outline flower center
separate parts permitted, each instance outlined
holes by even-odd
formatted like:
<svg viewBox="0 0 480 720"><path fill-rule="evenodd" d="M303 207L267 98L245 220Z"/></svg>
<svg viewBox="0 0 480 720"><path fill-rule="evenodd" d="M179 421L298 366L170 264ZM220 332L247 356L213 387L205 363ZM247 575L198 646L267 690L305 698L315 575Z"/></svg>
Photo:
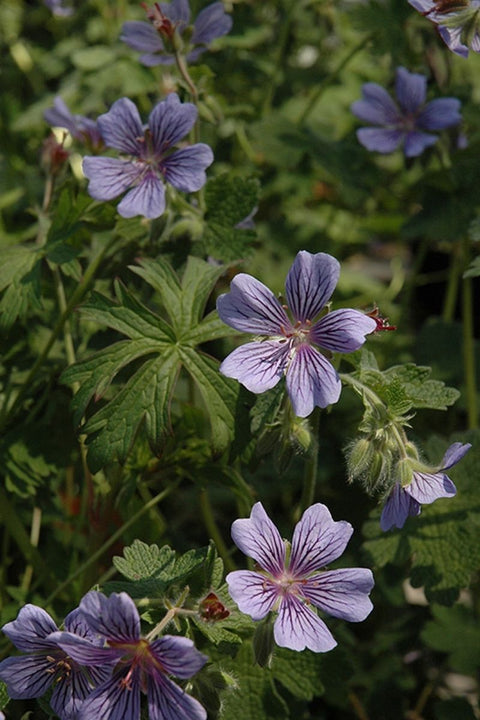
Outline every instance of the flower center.
<svg viewBox="0 0 480 720"><path fill-rule="evenodd" d="M285 327L281 327L283 336L290 341L293 348L295 348L304 343L310 343L310 339L309 337L311 329L311 321L307 320L305 322L297 321L294 326Z"/></svg>

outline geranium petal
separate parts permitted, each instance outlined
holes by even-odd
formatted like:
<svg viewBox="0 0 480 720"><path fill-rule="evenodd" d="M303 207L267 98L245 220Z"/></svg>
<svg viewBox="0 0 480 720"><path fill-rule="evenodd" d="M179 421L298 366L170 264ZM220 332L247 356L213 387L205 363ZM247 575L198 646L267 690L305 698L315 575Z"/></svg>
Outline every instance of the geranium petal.
<svg viewBox="0 0 480 720"><path fill-rule="evenodd" d="M230 595L239 607L240 611L248 615L257 621L263 619L273 608L278 596L278 587L273 584L265 575L250 571L233 571L227 575L226 580Z"/></svg>
<svg viewBox="0 0 480 720"><path fill-rule="evenodd" d="M194 698L189 695L181 688L168 678L157 673L148 684L147 688L147 692L149 715L149 720L206 720L207 714L202 705Z"/></svg>
<svg viewBox="0 0 480 720"><path fill-rule="evenodd" d="M143 21L128 21L123 24L120 36L120 39L136 51L149 53L162 52L164 49L164 45L159 34L155 29L151 23Z"/></svg>
<svg viewBox="0 0 480 720"><path fill-rule="evenodd" d="M265 511L261 502L256 502L252 508L250 518L236 519L233 524L231 532L233 541L244 554L252 558L265 570L275 576L279 575L284 571L285 552L285 545L278 530Z"/></svg>
<svg viewBox="0 0 480 720"><path fill-rule="evenodd" d="M440 498L448 498L453 497L456 493L456 487L449 477L441 472L433 474L418 472L414 472L412 482L408 485L404 487L404 491L420 504L429 504Z"/></svg>
<svg viewBox="0 0 480 720"><path fill-rule="evenodd" d="M416 157L423 153L426 149L436 143L438 139L438 136L426 133L413 131L406 134L404 144L405 157Z"/></svg>
<svg viewBox="0 0 480 720"><path fill-rule="evenodd" d="M319 502L308 508L303 514L296 526L293 534L289 567L289 572L294 576L299 578L304 577L314 571L322 568L342 555L353 532L352 526L346 521L334 521L327 507Z"/></svg>
<svg viewBox="0 0 480 720"><path fill-rule="evenodd" d="M184 192L193 192L199 190L205 183L207 179L205 169L211 165L214 159L213 153L211 149L207 144L199 143L177 151L168 156L162 163L162 168L166 180L177 189Z"/></svg>
<svg viewBox="0 0 480 720"><path fill-rule="evenodd" d="M287 369L286 378L287 391L290 397L295 415L299 417L307 417L313 410L316 405L323 408L338 401L341 391L341 382L331 363L313 347L303 344L298 347Z"/></svg>
<svg viewBox="0 0 480 720"><path fill-rule="evenodd" d="M121 98L115 102L107 113L100 115L97 121L99 127L104 141L107 146L111 147L134 156L141 156L144 146L144 132L141 120L137 108L133 102L127 98Z"/></svg>
<svg viewBox="0 0 480 720"><path fill-rule="evenodd" d="M47 639L50 634L58 629L55 623L49 614L41 608L32 604L27 604L20 609L16 619L4 625L1 629L4 633L18 649L26 652L41 651L52 647L52 643Z"/></svg>
<svg viewBox="0 0 480 720"><path fill-rule="evenodd" d="M355 132L360 143L369 150L378 152L384 154L392 153L398 148L404 136L404 132L402 130L382 128L360 128Z"/></svg>
<svg viewBox="0 0 480 720"><path fill-rule="evenodd" d="M90 157L88 156L83 158L83 171L85 175L89 180L88 191L91 196L95 199L104 201L113 199L135 184L144 171L144 166L130 161L106 157Z"/></svg>
<svg viewBox="0 0 480 720"><path fill-rule="evenodd" d="M134 602L125 592L113 593L108 597L97 591L91 591L82 598L79 607L93 631L102 635L108 640L131 642L140 639L140 618Z"/></svg>
<svg viewBox="0 0 480 720"><path fill-rule="evenodd" d="M194 23L194 30L191 40L192 44L207 44L215 39L228 33L231 29L233 23L231 16L225 13L223 2L215 2L200 11Z"/></svg>
<svg viewBox="0 0 480 720"><path fill-rule="evenodd" d="M77 715L85 699L92 692L93 688L86 673L83 670L73 667L68 675L55 683L52 695L49 702L51 707L62 720L73 720ZM102 681L107 680L112 671L105 668L103 674Z"/></svg>
<svg viewBox="0 0 480 720"><path fill-rule="evenodd" d="M340 264L335 258L325 253L312 254L306 251L299 251L288 273L286 281L286 294L288 304L296 320L303 322L308 320L313 321L329 300L337 284L340 271Z"/></svg>
<svg viewBox="0 0 480 720"><path fill-rule="evenodd" d="M115 663L122 655L124 651L122 649L112 648L95 643L88 639L69 632L59 631L50 635L51 640L55 642L56 646L62 649L68 656L81 665L90 666L105 666L111 663Z"/></svg>
<svg viewBox="0 0 480 720"><path fill-rule="evenodd" d="M47 123L54 127L61 127L67 129L73 137L78 137L78 130L75 118L72 114L63 100L60 96L55 96L53 103L53 107L49 108L44 112L43 116Z"/></svg>
<svg viewBox="0 0 480 720"><path fill-rule="evenodd" d="M450 468L459 462L470 449L473 446L469 443L463 444L459 442L455 442L447 449L443 458L442 463L441 469L446 470Z"/></svg>
<svg viewBox="0 0 480 720"><path fill-rule="evenodd" d="M426 76L416 73L411 73L402 67L398 67L396 73L396 95L402 110L406 113L414 113L418 110L420 106L424 104L426 99Z"/></svg>
<svg viewBox="0 0 480 720"><path fill-rule="evenodd" d="M48 660L46 655L31 655L19 657L10 657L4 660L0 664L0 680L6 684L9 697L13 699L21 699L36 698L42 696L50 686L55 676L52 671L55 667L55 661Z"/></svg>
<svg viewBox="0 0 480 720"><path fill-rule="evenodd" d="M153 173L149 173L143 178L139 184L128 192L117 206L117 210L121 216L128 218L140 215L150 219L156 218L162 215L165 209L165 188L163 182Z"/></svg>
<svg viewBox="0 0 480 720"><path fill-rule="evenodd" d="M172 0L168 3L160 3L160 8L163 14L174 23L180 23L184 25L188 24L190 19L190 9L188 0Z"/></svg>
<svg viewBox="0 0 480 720"><path fill-rule="evenodd" d="M398 107L385 89L381 86L375 83L367 83L362 86L362 91L363 99L355 102L351 106L351 110L354 115L363 121L377 125L390 125L395 124L400 120L400 115Z"/></svg>
<svg viewBox="0 0 480 720"><path fill-rule="evenodd" d="M461 102L456 98L439 98L428 103L419 115L416 123L417 127L427 130L441 130L452 126L458 124L463 120L460 112Z"/></svg>
<svg viewBox="0 0 480 720"><path fill-rule="evenodd" d="M231 282L230 292L219 296L217 300L217 310L221 319L227 324L234 328L243 332L268 335L281 335L285 328L291 328L290 322L280 303L271 290L254 277L244 273L238 273Z"/></svg>
<svg viewBox="0 0 480 720"><path fill-rule="evenodd" d="M284 374L287 363L289 350L287 344L282 345L277 341L258 342L246 343L233 351L224 359L219 368L221 373L228 377L234 378L244 385L250 391L258 394L270 389L278 383Z"/></svg>
<svg viewBox="0 0 480 720"><path fill-rule="evenodd" d="M356 350L364 344L366 335L373 332L376 328L376 323L374 319L358 311L351 309L341 309L327 313L313 326L310 332L311 340L323 348L336 352L348 353Z"/></svg>
<svg viewBox="0 0 480 720"><path fill-rule="evenodd" d="M172 65L175 63L175 59L173 55L166 54L152 53L143 54L139 57L139 61L144 65L148 67L154 67L158 65Z"/></svg>
<svg viewBox="0 0 480 720"><path fill-rule="evenodd" d="M301 652L306 648L314 652L326 652L334 648L337 643L323 621L305 604L297 597L287 594L283 599L279 609L279 613L274 625L274 638L277 645Z"/></svg>
<svg viewBox="0 0 480 720"><path fill-rule="evenodd" d="M364 568L351 568L328 571L309 577L301 589L302 596L306 597L315 605L332 616L352 622L364 621L374 607L368 596L374 585L373 575L370 569Z"/></svg>
<svg viewBox="0 0 480 720"><path fill-rule="evenodd" d="M95 718L103 720L140 720L140 680L138 676L138 669L132 668L132 673L127 683L125 677L131 668L127 668L121 672L114 675L107 681L94 690L84 701L78 713L76 720L91 720Z"/></svg>
<svg viewBox="0 0 480 720"><path fill-rule="evenodd" d="M386 501L381 514L380 525L382 530L386 531L394 527L402 528L405 522L408 517L420 514L421 510L420 504L415 500L403 489L399 483L396 483Z"/></svg>
<svg viewBox="0 0 480 720"><path fill-rule="evenodd" d="M193 641L188 638L176 636L166 635L150 643L150 650L156 657L166 672L180 678L184 679L189 678L199 671L207 662L208 657L199 652L195 647Z"/></svg>
<svg viewBox="0 0 480 720"><path fill-rule="evenodd" d="M149 128L152 138L154 150L156 154L161 155L185 136L192 128L197 118L198 112L196 107L191 103L181 103L176 93L170 93L166 99L158 103L151 112L149 116Z"/></svg>

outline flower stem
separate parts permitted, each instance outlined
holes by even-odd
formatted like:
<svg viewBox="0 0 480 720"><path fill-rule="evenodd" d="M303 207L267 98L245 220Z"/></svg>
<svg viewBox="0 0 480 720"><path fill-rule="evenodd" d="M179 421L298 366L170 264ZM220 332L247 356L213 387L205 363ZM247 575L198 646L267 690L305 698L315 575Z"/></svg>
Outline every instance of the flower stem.
<svg viewBox="0 0 480 720"><path fill-rule="evenodd" d="M461 249L458 245L454 245L452 249L451 260L448 277L447 287L445 295L442 318L445 322L452 322L454 318L459 288L459 284L463 263L463 259Z"/></svg>
<svg viewBox="0 0 480 720"><path fill-rule="evenodd" d="M217 524L206 488L203 488L200 493L200 507L205 527L209 535L214 542L219 554L223 561L226 570L229 571L235 570L235 565L231 557Z"/></svg>
<svg viewBox="0 0 480 720"><path fill-rule="evenodd" d="M298 516L309 507L313 504L315 493L318 468L318 455L319 453L318 440L320 424L320 408L315 408L310 419L310 425L311 445L308 457L305 463L304 475L302 492L299 509Z"/></svg>

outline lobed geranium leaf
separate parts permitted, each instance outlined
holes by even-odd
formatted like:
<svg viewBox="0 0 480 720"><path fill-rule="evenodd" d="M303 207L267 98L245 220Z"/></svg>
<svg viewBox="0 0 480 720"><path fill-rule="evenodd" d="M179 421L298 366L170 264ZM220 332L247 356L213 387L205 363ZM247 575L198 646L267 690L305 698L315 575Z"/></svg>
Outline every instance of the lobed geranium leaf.
<svg viewBox="0 0 480 720"><path fill-rule="evenodd" d="M471 608L458 604L450 608L432 606L433 619L426 624L421 634L422 638L429 647L440 652L449 653L449 665L452 670L461 674L474 676L480 664L480 628Z"/></svg>
<svg viewBox="0 0 480 720"><path fill-rule="evenodd" d="M113 564L118 571L128 579L133 581L145 579L157 578L167 574L173 568L175 560L175 552L168 546L164 546L160 548L155 544L149 545L137 539L130 546L126 546L123 550L123 557L117 556L113 557Z"/></svg>

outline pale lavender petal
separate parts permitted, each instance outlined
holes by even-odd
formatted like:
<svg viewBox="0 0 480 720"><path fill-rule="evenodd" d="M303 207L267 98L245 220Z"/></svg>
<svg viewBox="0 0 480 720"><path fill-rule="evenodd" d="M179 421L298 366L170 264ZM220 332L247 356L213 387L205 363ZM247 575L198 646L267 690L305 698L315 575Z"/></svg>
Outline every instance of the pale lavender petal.
<svg viewBox="0 0 480 720"><path fill-rule="evenodd" d="M30 655L19 657L11 657L4 660L0 663L0 680L6 684L9 697L13 699L21 699L36 698L42 696L50 686L55 676L52 671L55 667L56 661L48 660L46 656L36 655Z"/></svg>
<svg viewBox="0 0 480 720"><path fill-rule="evenodd" d="M404 147L405 157L418 157L423 151L437 142L438 136L420 132L413 131L406 134L405 138Z"/></svg>
<svg viewBox="0 0 480 720"><path fill-rule="evenodd" d="M105 666L109 664L117 662L124 653L124 649L112 648L100 645L98 641L93 641L70 632L65 632L59 631L51 634L50 638L65 653L76 662L81 665L90 666Z"/></svg>
<svg viewBox="0 0 480 720"><path fill-rule="evenodd" d="M151 112L149 116L149 129L151 133L155 153L161 155L185 136L191 129L195 123L198 113L197 108L191 103L181 103L176 93L170 93L166 99L158 103Z"/></svg>
<svg viewBox="0 0 480 720"><path fill-rule="evenodd" d="M453 53L465 58L468 57L469 51L468 47L462 43L461 39L462 35L463 27L454 28L450 29L437 24L437 30L442 39Z"/></svg>
<svg viewBox="0 0 480 720"><path fill-rule="evenodd" d="M442 461L441 469L445 470L450 468L459 462L470 449L473 446L469 443L463 444L459 442L455 442L446 451Z"/></svg>
<svg viewBox="0 0 480 720"><path fill-rule="evenodd" d="M314 652L326 652L334 648L337 644L324 622L305 604L298 598L292 595L286 595L283 599L279 609L279 613L274 625L274 638L277 645L301 652L306 648Z"/></svg>
<svg viewBox="0 0 480 720"><path fill-rule="evenodd" d="M360 128L355 132L360 143L369 150L378 152L384 154L392 153L398 148L404 136L404 132L402 130L382 128Z"/></svg>
<svg viewBox="0 0 480 720"><path fill-rule="evenodd" d="M351 110L354 115L363 121L377 125L389 125L396 124L401 117L398 108L386 90L376 83L367 83L362 86L363 100L356 101L351 106Z"/></svg>
<svg viewBox="0 0 480 720"><path fill-rule="evenodd" d="M128 21L123 24L120 39L136 51L150 53L161 52L165 49L159 34L149 22L141 21Z"/></svg>
<svg viewBox="0 0 480 720"><path fill-rule="evenodd" d="M192 44L207 44L217 38L226 34L231 30L232 24L232 20L231 16L225 13L223 2L215 2L199 12L194 24L194 30L191 40Z"/></svg>
<svg viewBox="0 0 480 720"><path fill-rule="evenodd" d="M461 102L456 98L439 98L428 103L418 116L416 124L419 127L426 130L441 130L458 124L463 120L460 112Z"/></svg>
<svg viewBox="0 0 480 720"><path fill-rule="evenodd" d="M314 348L306 344L300 344L297 349L288 367L286 375L286 384L288 393L290 397L295 415L299 417L307 417L313 410L316 405L323 408L338 401L341 391L341 383L337 373L331 363Z"/></svg>
<svg viewBox="0 0 480 720"><path fill-rule="evenodd" d="M4 625L2 629L5 634L16 647L24 652L41 651L53 646L52 642L48 641L48 636L59 629L49 614L41 608L32 604L27 604L20 609L17 619Z"/></svg>
<svg viewBox="0 0 480 720"><path fill-rule="evenodd" d="M162 215L165 209L165 190L163 182L152 172L148 172L143 178L139 184L128 192L117 206L118 213L123 217L128 218L140 215L150 219L156 218Z"/></svg>
<svg viewBox="0 0 480 720"><path fill-rule="evenodd" d="M402 109L406 113L415 113L426 100L426 76L415 73L411 73L402 67L398 67L396 73L396 92L397 98Z"/></svg>
<svg viewBox="0 0 480 720"><path fill-rule="evenodd" d="M426 13L435 8L435 4L434 0L408 0L409 4L421 13Z"/></svg>
<svg viewBox="0 0 480 720"><path fill-rule="evenodd" d="M380 524L382 530L386 531L394 527L402 528L405 522L408 517L420 514L421 510L420 504L415 500L403 489L399 483L396 483L386 501L381 515Z"/></svg>
<svg viewBox="0 0 480 720"><path fill-rule="evenodd" d="M313 572L322 568L342 555L353 532L352 526L346 521L334 521L327 507L319 502L308 508L303 514L296 526L293 534L289 567L289 573L297 578L302 578Z"/></svg>
<svg viewBox="0 0 480 720"><path fill-rule="evenodd" d="M346 353L357 350L364 344L366 335L373 332L377 326L374 319L358 311L351 309L341 309L327 313L313 326L310 332L310 337L313 342L328 350Z"/></svg>
<svg viewBox="0 0 480 720"><path fill-rule="evenodd" d="M207 661L208 657L199 652L195 647L193 641L184 637L165 635L150 644L151 653L155 655L163 669L168 673L182 679L189 678L199 671Z"/></svg>
<svg viewBox="0 0 480 720"><path fill-rule="evenodd" d="M127 98L121 98L114 103L108 112L100 116L97 121L99 127L104 141L107 146L111 147L134 156L141 156L144 149L144 131L138 110L134 103Z"/></svg>
<svg viewBox="0 0 480 720"><path fill-rule="evenodd" d="M54 127L61 127L67 129L73 137L77 137L78 133L77 125L74 117L60 96L55 96L53 103L53 107L46 110L43 115L47 123Z"/></svg>
<svg viewBox="0 0 480 720"><path fill-rule="evenodd" d="M131 642L140 639L140 620L137 608L131 597L124 592L118 593L113 593L108 597L99 592L91 591L82 598L79 607L93 631L103 635L107 640Z"/></svg>
<svg viewBox="0 0 480 720"><path fill-rule="evenodd" d="M227 356L221 364L219 369L221 373L228 377L236 379L252 392L260 394L274 387L284 375L288 360L289 348L287 343L282 345L277 341L263 341L247 343L239 347Z"/></svg>
<svg viewBox="0 0 480 720"><path fill-rule="evenodd" d="M181 688L168 678L158 673L153 677L151 682L148 683L147 692L149 715L149 720L206 720L207 714L202 705L194 698L189 695Z"/></svg>
<svg viewBox="0 0 480 720"><path fill-rule="evenodd" d="M168 3L160 3L160 7L163 14L174 23L178 23L182 26L187 25L190 19L190 9L188 0L172 0Z"/></svg>
<svg viewBox="0 0 480 720"><path fill-rule="evenodd" d="M211 149L207 144L199 143L189 147L176 151L163 160L161 166L165 179L178 190L185 192L193 192L198 190L205 184L207 179L205 169L212 164L214 157Z"/></svg>
<svg viewBox="0 0 480 720"><path fill-rule="evenodd" d="M235 276L231 283L230 292L222 295L217 299L217 311L223 322L232 327L243 332L266 335L282 335L284 329L291 329L291 324L282 306L271 290L262 283L248 274L240 273Z"/></svg>
<svg viewBox="0 0 480 720"><path fill-rule="evenodd" d="M332 616L353 622L363 621L373 609L373 605L368 596L374 585L373 575L370 569L364 568L349 568L329 571L309 577L301 589L301 594L323 611Z"/></svg>
<svg viewBox="0 0 480 720"><path fill-rule="evenodd" d="M288 304L296 320L303 322L307 321L313 321L329 300L337 284L340 272L340 263L331 255L324 253L313 254L306 251L299 251L288 273L286 281L286 295Z"/></svg>
<svg viewBox="0 0 480 720"><path fill-rule="evenodd" d="M229 594L238 606L241 612L249 615L252 619L257 621L263 619L273 608L279 596L280 589L267 577L258 573L250 571L233 571L227 575L226 580L228 586Z"/></svg>
<svg viewBox="0 0 480 720"><path fill-rule="evenodd" d="M265 511L261 502L256 502L252 508L250 518L235 519L231 531L233 541L242 552L256 561L262 569L270 573L275 577L281 575L284 569L285 555L285 545L278 530Z"/></svg>
<svg viewBox="0 0 480 720"><path fill-rule="evenodd" d="M140 681L138 677L138 670L134 669L129 682L125 682L125 677L130 668L126 668L123 672L118 673L97 688L86 698L81 707L76 720L140 720Z"/></svg>
<svg viewBox="0 0 480 720"><path fill-rule="evenodd" d="M165 54L157 54L149 53L143 54L139 57L139 61L144 65L148 67L154 67L158 65L171 65L175 63L175 59L173 55Z"/></svg>
<svg viewBox="0 0 480 720"><path fill-rule="evenodd" d="M418 472L414 472L412 482L408 485L404 487L404 491L420 504L429 504L440 498L448 498L453 497L456 493L456 488L454 484L447 475L441 473L433 474Z"/></svg>
<svg viewBox="0 0 480 720"><path fill-rule="evenodd" d="M89 180L88 191L91 196L97 200L110 200L116 197L130 187L138 182L145 169L142 164L116 158L102 157L92 157L86 156L83 160L82 168L85 175Z"/></svg>

